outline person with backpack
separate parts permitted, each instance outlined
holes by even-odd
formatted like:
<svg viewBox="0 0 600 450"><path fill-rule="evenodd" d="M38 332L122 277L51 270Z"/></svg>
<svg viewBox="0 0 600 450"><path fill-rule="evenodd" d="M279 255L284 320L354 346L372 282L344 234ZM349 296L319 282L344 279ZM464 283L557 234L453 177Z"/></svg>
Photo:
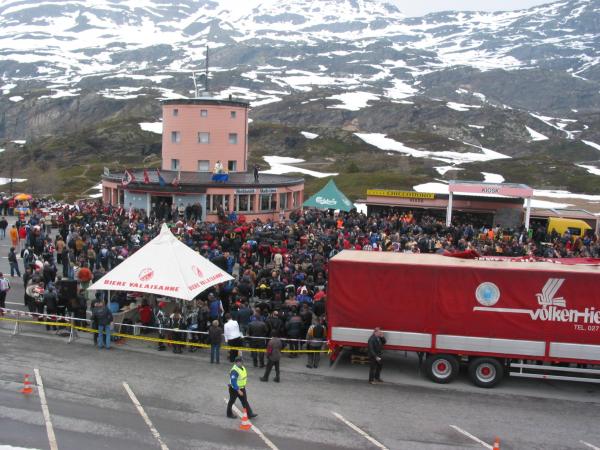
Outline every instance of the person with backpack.
<svg viewBox="0 0 600 450"><path fill-rule="evenodd" d="M100 350L104 346L108 351L110 349L111 329L111 324L113 320L113 316L112 313L102 300L98 300L92 309L92 321L97 322L98 340L98 347Z"/></svg>
<svg viewBox="0 0 600 450"><path fill-rule="evenodd" d="M16 276L21 277L21 274L19 268L17 257L17 255L15 251L15 247L11 247L8 254L8 261L10 266L11 276L12 277L14 277L16 272Z"/></svg>
<svg viewBox="0 0 600 450"><path fill-rule="evenodd" d="M326 330L322 318L317 318L314 324L309 327L306 337L307 341L307 350L309 350L308 357L308 363L306 367L311 368L318 368L320 360L320 352L323 346L323 344L326 338Z"/></svg>

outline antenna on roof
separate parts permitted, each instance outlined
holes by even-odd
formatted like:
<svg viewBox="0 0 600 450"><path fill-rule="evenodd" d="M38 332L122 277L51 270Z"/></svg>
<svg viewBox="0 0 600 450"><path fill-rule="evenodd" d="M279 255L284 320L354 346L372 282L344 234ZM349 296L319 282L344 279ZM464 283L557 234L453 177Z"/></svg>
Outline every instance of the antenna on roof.
<svg viewBox="0 0 600 450"><path fill-rule="evenodd" d="M209 92L209 48L207 44L206 48L205 69L204 75L199 71L192 71L192 75L194 86L195 98L199 98L201 93L201 88L202 86L198 84L198 81L204 79L204 87L203 94L207 96L210 95Z"/></svg>

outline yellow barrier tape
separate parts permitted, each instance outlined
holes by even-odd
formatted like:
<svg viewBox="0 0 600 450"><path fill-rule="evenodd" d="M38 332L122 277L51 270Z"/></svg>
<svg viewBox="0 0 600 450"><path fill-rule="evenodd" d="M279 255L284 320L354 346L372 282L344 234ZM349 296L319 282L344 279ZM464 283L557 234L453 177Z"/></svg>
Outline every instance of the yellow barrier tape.
<svg viewBox="0 0 600 450"><path fill-rule="evenodd" d="M111 332L111 336L143 341L176 345L181 345L190 347L211 348L210 344L206 344L194 342L179 341L161 338L150 337ZM0 320L17 322L23 324L46 325L68 327L80 331L92 333L98 333L98 330L62 322L55 322L27 320L23 320L14 318L0 317ZM267 352L265 348L236 347L224 345L220 347L223 350L233 350L250 352L263 353ZM282 349L281 353L330 353L330 349L312 350L294 350ZM180 333L187 333L187 330L181 330ZM281 339L285 342L285 337Z"/></svg>

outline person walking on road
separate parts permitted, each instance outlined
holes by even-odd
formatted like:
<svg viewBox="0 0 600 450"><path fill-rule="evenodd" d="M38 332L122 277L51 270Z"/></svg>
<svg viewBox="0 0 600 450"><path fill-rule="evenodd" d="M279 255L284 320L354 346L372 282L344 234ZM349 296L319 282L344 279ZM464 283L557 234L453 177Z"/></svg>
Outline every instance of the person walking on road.
<svg viewBox="0 0 600 450"><path fill-rule="evenodd" d="M18 231L16 227L16 225L13 225L9 232L12 247L17 247L19 243L19 236Z"/></svg>
<svg viewBox="0 0 600 450"><path fill-rule="evenodd" d="M232 411L232 407L237 399L240 399L242 406L246 409L249 419L258 416L252 410L247 398L246 386L247 384L247 371L243 363L243 358L240 356L236 356L234 364L230 372L228 388L229 394L229 400L227 406L227 418L236 418Z"/></svg>
<svg viewBox="0 0 600 450"><path fill-rule="evenodd" d="M98 339L98 348L102 349L104 344L107 350L110 349L110 329L113 318L112 313L102 300L97 301L92 309L92 321L97 321Z"/></svg>
<svg viewBox="0 0 600 450"><path fill-rule="evenodd" d="M383 331L378 327L376 327L368 341L368 352L370 364L369 379L370 384L382 383L383 381L380 377L382 366L382 355L383 347L386 342Z"/></svg>
<svg viewBox="0 0 600 450"><path fill-rule="evenodd" d="M0 220L0 239L2 239L3 240L6 236L6 230L9 224L5 217L2 217Z"/></svg>
<svg viewBox="0 0 600 450"><path fill-rule="evenodd" d="M268 382L269 380L270 373L273 367L275 367L275 375L274 382L280 382L280 367L281 351L283 347L283 343L279 336L279 330L273 330L272 334L266 349L267 359L267 363L264 375L259 379L264 382Z"/></svg>
<svg viewBox="0 0 600 450"><path fill-rule="evenodd" d="M7 280L1 272L0 275L0 308L1 308L0 312L0 316L3 316L4 314L5 303L7 294L10 289L10 284L8 280L8 278Z"/></svg>
<svg viewBox="0 0 600 450"><path fill-rule="evenodd" d="M15 247L11 247L8 254L8 261L10 266L11 276L12 277L16 276L21 277L21 274L19 268L17 257L17 255L15 251Z"/></svg>
<svg viewBox="0 0 600 450"><path fill-rule="evenodd" d="M209 328L208 333L208 339L211 349L210 363L220 364L220 350L223 333L223 331L219 324L218 320L214 320Z"/></svg>

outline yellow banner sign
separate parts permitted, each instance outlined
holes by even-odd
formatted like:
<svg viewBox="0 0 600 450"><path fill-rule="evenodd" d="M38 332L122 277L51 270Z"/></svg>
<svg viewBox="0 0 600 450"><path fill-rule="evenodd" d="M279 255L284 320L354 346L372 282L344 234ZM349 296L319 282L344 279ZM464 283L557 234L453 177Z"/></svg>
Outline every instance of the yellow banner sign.
<svg viewBox="0 0 600 450"><path fill-rule="evenodd" d="M367 196L395 197L403 198L422 199L435 199L435 193L428 193L408 191L386 190L371 189L367 191Z"/></svg>

